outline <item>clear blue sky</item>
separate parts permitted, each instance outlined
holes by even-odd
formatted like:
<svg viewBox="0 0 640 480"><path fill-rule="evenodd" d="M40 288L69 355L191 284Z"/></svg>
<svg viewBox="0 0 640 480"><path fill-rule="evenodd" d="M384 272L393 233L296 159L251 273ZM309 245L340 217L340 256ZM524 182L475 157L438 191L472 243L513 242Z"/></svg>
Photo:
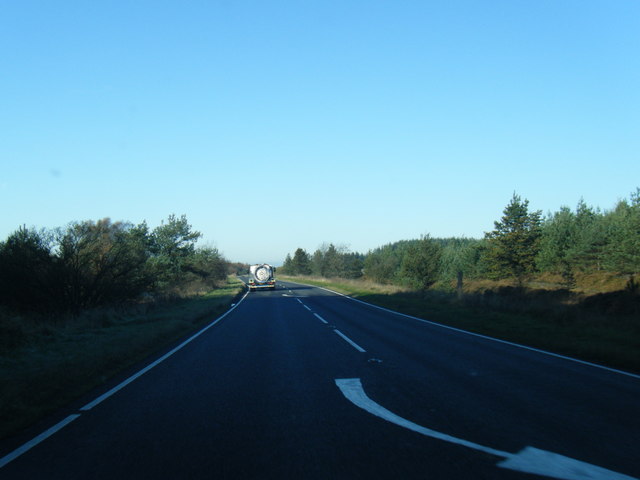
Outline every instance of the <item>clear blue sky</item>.
<svg viewBox="0 0 640 480"><path fill-rule="evenodd" d="M367 1L46 1L21 0L0 5L0 239L23 225L49 228L106 217L156 226L171 213L186 214L191 224L205 235L200 243L215 245L229 260L279 263L299 246L311 252L326 241L364 252L383 244L422 235L481 237L499 217L515 191L544 213L577 204L582 196L588 204L608 210L640 185L640 4L637 0Z"/></svg>

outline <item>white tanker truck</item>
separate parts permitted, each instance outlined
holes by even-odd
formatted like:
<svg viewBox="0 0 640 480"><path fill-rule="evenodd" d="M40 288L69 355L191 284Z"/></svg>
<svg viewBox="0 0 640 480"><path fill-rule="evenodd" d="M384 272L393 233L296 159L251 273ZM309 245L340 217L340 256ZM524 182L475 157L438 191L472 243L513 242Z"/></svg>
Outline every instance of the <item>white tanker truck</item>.
<svg viewBox="0 0 640 480"><path fill-rule="evenodd" d="M250 290L267 289L275 290L276 286L275 275L275 268L268 264L258 264L249 266L250 276L248 285Z"/></svg>

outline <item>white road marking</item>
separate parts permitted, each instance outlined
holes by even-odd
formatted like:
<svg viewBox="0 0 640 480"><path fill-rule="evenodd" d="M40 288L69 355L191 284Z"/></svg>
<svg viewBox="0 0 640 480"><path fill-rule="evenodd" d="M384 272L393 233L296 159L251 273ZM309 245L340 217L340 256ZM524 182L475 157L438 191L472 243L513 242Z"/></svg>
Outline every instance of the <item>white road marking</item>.
<svg viewBox="0 0 640 480"><path fill-rule="evenodd" d="M42 442L82 415L78 414L74 414L67 417L63 420L23 445L4 457L0 459L0 468L4 467L4 466L29 450Z"/></svg>
<svg viewBox="0 0 640 480"><path fill-rule="evenodd" d="M517 454L513 454L504 461L498 464L500 467L522 472L535 474L563 480L637 480L635 478L600 467L557 454L532 447L527 447Z"/></svg>
<svg viewBox="0 0 640 480"><path fill-rule="evenodd" d="M632 477L612 471L567 457L532 447L527 447L518 453L514 454L487 447L420 426L393 413L375 402L365 394L359 378L337 379L334 381L346 398L360 408L382 419L426 436L448 442L507 459L499 463L498 467L545 476L561 480L639 480Z"/></svg>
<svg viewBox="0 0 640 480"><path fill-rule="evenodd" d="M313 314L321 321L326 324L328 324L328 322L318 314L316 313Z"/></svg>
<svg viewBox="0 0 640 480"><path fill-rule="evenodd" d="M312 309L306 305L303 304L304 308L305 308L309 311L312 311Z"/></svg>
<svg viewBox="0 0 640 480"><path fill-rule="evenodd" d="M211 323L183 342L172 350L127 379L82 407L79 411L88 411L126 386L165 360L199 336L215 325L232 312L247 296L249 292L247 291L237 304L233 304L230 309ZM65 420L60 422L4 457L0 459L0 468L32 448L54 434L72 421L81 416L80 414L69 415Z"/></svg>
<svg viewBox="0 0 640 480"><path fill-rule="evenodd" d="M378 404L368 397L364 391L359 378L354 378L350 379L335 379L336 384L340 389L346 398L359 407L372 414L385 420L408 429L427 436L451 443L453 443L501 457L506 457L511 455L509 453L489 448L423 427L401 417L397 415Z"/></svg>
<svg viewBox="0 0 640 480"><path fill-rule="evenodd" d="M80 411L86 411L90 410L100 403L108 398L150 370L168 358L198 337L214 326L228 315L245 299L248 294L248 291L236 305L231 308L221 316L163 356L158 359L147 366L102 395L98 397L81 408Z"/></svg>
<svg viewBox="0 0 640 480"><path fill-rule="evenodd" d="M307 286L315 287L340 296L345 298L380 310L427 324L446 329L469 335L493 341L512 346L573 362L628 376L633 378L640 379L640 375L624 371L598 364L559 354L496 338L468 331L416 317L372 304L326 288L308 284L300 284Z"/></svg>
<svg viewBox="0 0 640 480"><path fill-rule="evenodd" d="M366 350L361 347L337 329L333 331L340 336L357 350L362 353L366 352Z"/></svg>
<svg viewBox="0 0 640 480"><path fill-rule="evenodd" d="M303 302L298 298L295 299L301 304L303 304Z"/></svg>

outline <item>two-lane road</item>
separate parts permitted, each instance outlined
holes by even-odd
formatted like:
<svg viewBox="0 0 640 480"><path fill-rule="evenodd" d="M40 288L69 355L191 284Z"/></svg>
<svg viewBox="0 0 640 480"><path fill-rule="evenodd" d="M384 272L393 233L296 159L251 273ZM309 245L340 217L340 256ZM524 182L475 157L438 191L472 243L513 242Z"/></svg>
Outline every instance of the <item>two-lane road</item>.
<svg viewBox="0 0 640 480"><path fill-rule="evenodd" d="M449 329L375 308L316 287L280 282L277 291L251 292L236 308L205 331L121 384L110 385L55 421L53 430L27 442L1 446L0 478L71 478L427 478L431 479L640 478L640 378Z"/></svg>

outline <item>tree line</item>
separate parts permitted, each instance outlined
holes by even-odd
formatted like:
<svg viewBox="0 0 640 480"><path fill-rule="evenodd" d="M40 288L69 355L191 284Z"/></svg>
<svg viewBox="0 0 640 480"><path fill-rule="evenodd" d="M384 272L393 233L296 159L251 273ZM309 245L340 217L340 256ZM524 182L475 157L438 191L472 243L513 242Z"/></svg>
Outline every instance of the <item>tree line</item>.
<svg viewBox="0 0 640 480"><path fill-rule="evenodd" d="M0 244L0 305L19 311L75 311L105 305L137 300L144 296L162 296L180 294L201 289L210 289L226 278L229 265L215 247L195 247L201 233L192 229L185 216L170 215L161 225L151 230L145 222L136 225L126 222L114 222L107 218L97 221L74 222L65 227L51 230L21 227Z"/></svg>
<svg viewBox="0 0 640 480"><path fill-rule="evenodd" d="M322 245L311 255L302 248L298 248L294 253L293 257L288 253L282 267L278 270L282 273L293 275L311 275L320 276L328 278L338 277L343 278L358 278L362 276L365 256L361 254L349 252L347 248L343 246L337 246L332 243Z"/></svg>
<svg viewBox="0 0 640 480"><path fill-rule="evenodd" d="M403 240L376 248L366 254L350 253L348 249L336 247L332 244L319 248L312 256L301 248L286 257L282 271L294 275L317 275L325 277L367 278L380 283L404 285L426 290L436 283L456 280L460 288L464 278L511 279L520 286L532 275L546 272L561 275L566 286L573 287L577 272L589 273L603 271L629 275L629 289L638 289L634 276L640 271L640 187L626 199L620 200L612 210L605 211L589 206L581 198L575 210L562 206L559 211L543 216L541 211L531 210L527 200L514 193L500 219L494 222L494 228L480 239L464 238L433 238L427 235L415 240Z"/></svg>

